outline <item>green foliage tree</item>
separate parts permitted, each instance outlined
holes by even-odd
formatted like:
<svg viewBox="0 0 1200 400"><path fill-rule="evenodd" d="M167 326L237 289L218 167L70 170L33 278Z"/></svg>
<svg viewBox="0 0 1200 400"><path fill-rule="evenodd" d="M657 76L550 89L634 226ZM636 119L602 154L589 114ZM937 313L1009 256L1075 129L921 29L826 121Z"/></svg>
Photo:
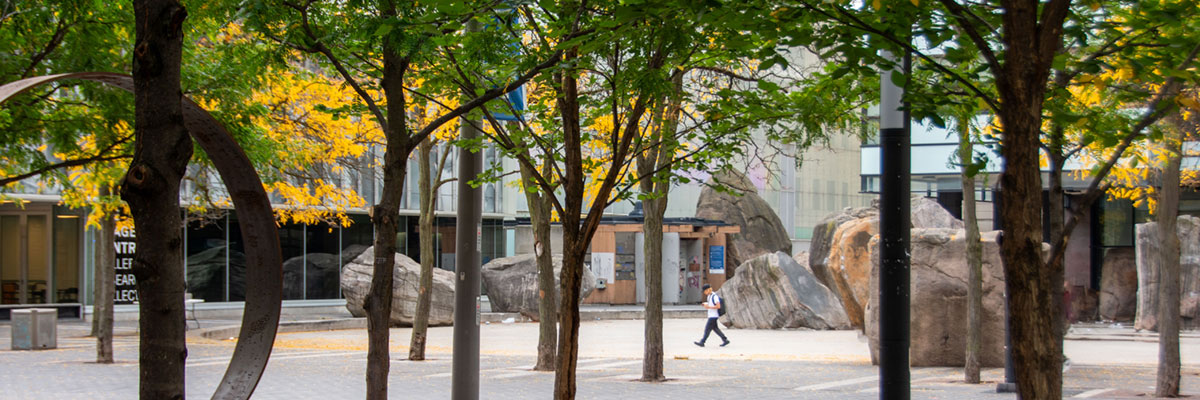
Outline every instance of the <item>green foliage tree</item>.
<svg viewBox="0 0 1200 400"><path fill-rule="evenodd" d="M467 48L486 43L472 38L479 35L458 34L471 19L490 21L495 10L471 3L369 1L303 1L277 0L249 3L245 10L247 24L259 35L309 56L330 72L339 76L354 90L358 98L349 110L364 113L369 121L379 125L384 135L383 186L382 199L370 209L375 230L373 277L364 307L367 311L369 332L367 382L368 399L387 398L388 352L388 329L390 322L395 244L393 233L397 231L401 196L409 154L434 130L484 103L508 92L561 61L558 52L538 58L521 58L487 64L494 76L512 76L511 81L493 86L473 75L467 81L457 82L437 78L438 74L420 67L432 64L431 54L434 50L456 48L460 42ZM426 98L457 97L466 92L467 99L422 126L414 126L407 114L411 95ZM465 60L475 64L468 71L482 71L480 60ZM424 82L419 91L414 83L419 79ZM464 91L461 85L470 85L474 90Z"/></svg>
<svg viewBox="0 0 1200 400"><path fill-rule="evenodd" d="M675 3L631 4L619 3L560 4L553 7L517 7L523 20L536 22L531 40L523 42L521 51L535 53L566 48L562 66L535 80L536 89L526 120L511 128L490 117L493 110L506 110L507 104L488 104L486 111L491 123L490 138L521 165L524 184L531 185L551 204L564 228L564 268L560 277L562 298L558 311L559 333L555 398L572 398L575 394L574 371L577 354L579 288L583 256L606 206L638 194L638 186L651 181L657 188L643 189L642 200L660 199L671 182L687 181L682 173L699 165L716 169L735 154L740 154L752 128L760 129L767 137L810 144L823 137L822 122L802 119L816 112L798 112L826 99L813 93L788 93L778 81L746 76L736 70L750 59L777 52L779 44L757 39L750 33L763 26L759 17L751 14L731 16L736 5ZM655 381L663 379L661 363L661 320L653 317L662 304L649 301L644 379ZM593 29L602 40L581 41L570 38ZM661 285L650 284L648 297L661 296ZM649 237L661 228L661 224L645 227ZM819 129L800 130L801 121ZM639 173L638 155L645 156ZM661 217L665 206L655 212Z"/></svg>
<svg viewBox="0 0 1200 400"><path fill-rule="evenodd" d="M1122 35L1121 26L1154 25L1161 12L1191 15L1181 2L1089 2L1076 4L1068 0L1039 3L1006 1L975 3L941 0L933 2L876 1L869 4L844 5L801 0L767 5L789 27L780 31L785 40L809 44L821 52L839 56L838 75L866 76L875 67L889 70L895 64L879 58L875 50L912 51L916 60L913 78L920 84L911 84L905 99L914 118L945 126L945 117L938 113L939 107L952 103L976 103L998 119L1000 150L1005 162L999 199L1005 234L1002 250L1011 309L1011 326L1019 392L1023 398L1057 398L1061 395L1061 318L1062 262L1067 234L1055 235L1050 263L1041 259L1040 150L1046 124L1069 123L1074 115L1053 112L1060 98L1051 76L1056 73L1076 74L1081 70L1113 68L1102 62L1093 62L1120 47L1122 53L1153 48L1152 53L1165 55L1147 71L1147 78L1165 84L1188 72L1186 60L1195 42L1180 35L1148 46L1106 46L1106 39ZM1140 93L1155 119L1172 107L1160 95ZM1140 124L1125 125L1121 133L1138 132ZM1108 19L1118 13L1129 20Z"/></svg>

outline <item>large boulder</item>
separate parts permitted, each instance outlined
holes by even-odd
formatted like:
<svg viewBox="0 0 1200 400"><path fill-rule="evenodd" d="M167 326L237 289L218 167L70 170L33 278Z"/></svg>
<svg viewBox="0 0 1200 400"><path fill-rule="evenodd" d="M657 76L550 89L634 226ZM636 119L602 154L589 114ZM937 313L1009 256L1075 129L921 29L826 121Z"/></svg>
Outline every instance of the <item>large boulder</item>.
<svg viewBox="0 0 1200 400"><path fill-rule="evenodd" d="M965 234L964 230L942 229L913 229L911 234L910 311L910 364L915 367L938 366L957 367L965 365L965 351L967 311L967 279L968 275ZM983 254L982 261L983 283L981 322L981 344L980 361L983 367L1002 367L1004 363L1004 281L997 231L982 233ZM873 362L878 363L879 343L878 308L878 291L871 291L871 298L866 309L866 331ZM871 285L877 285L879 271L875 266L871 271ZM878 251L872 251L872 266L878 265ZM875 238L870 246L877 249L879 240Z"/></svg>
<svg viewBox="0 0 1200 400"><path fill-rule="evenodd" d="M1141 330L1157 330L1157 318L1159 287L1158 283L1160 263L1159 258L1161 240L1158 234L1157 222L1150 222L1136 225L1136 248L1138 295L1134 328ZM1180 244L1180 288L1181 328L1192 329L1200 327L1200 253L1200 218L1183 215L1177 219L1177 232Z"/></svg>
<svg viewBox="0 0 1200 400"><path fill-rule="evenodd" d="M481 274L493 312L516 312L536 321L539 314L539 300L542 295L538 287L538 279L536 258L532 253L510 257L494 259L483 266ZM586 298L596 287L597 278L593 272L580 266L583 271L580 300ZM563 261L561 256L552 256L554 267L554 305L559 304L561 299L560 276Z"/></svg>
<svg viewBox="0 0 1200 400"><path fill-rule="evenodd" d="M870 240L879 233L878 218L864 218L847 222L839 227L833 235L833 245L830 251L828 265L841 302L851 323L856 327L862 327L864 322L863 310L871 293L870 276L872 266Z"/></svg>
<svg viewBox="0 0 1200 400"><path fill-rule="evenodd" d="M1138 276L1135 254L1135 248L1114 248L1107 250L1101 271L1101 275L1099 299L1099 315L1102 320L1122 322L1132 322L1136 314L1138 283Z"/></svg>
<svg viewBox="0 0 1200 400"><path fill-rule="evenodd" d="M965 229L965 225L963 221L955 217L934 199L925 197L920 195L913 195L910 200L910 223L913 228L936 228L959 229Z"/></svg>
<svg viewBox="0 0 1200 400"><path fill-rule="evenodd" d="M766 329L792 328L829 329L848 329L850 324L836 296L817 280L810 270L785 253L777 252L759 256L739 266L738 274L724 283L718 293L726 305L727 313L720 319L723 324L737 328Z"/></svg>
<svg viewBox="0 0 1200 400"><path fill-rule="evenodd" d="M396 253L394 259L393 296L390 322L391 326L411 326L414 320L419 291L420 264L403 254ZM372 247L362 252L342 269L341 286L348 310L356 317L366 316L363 306L373 277L374 252ZM454 310L454 273L434 268L433 273L432 297L429 321L430 326L452 325Z"/></svg>
<svg viewBox="0 0 1200 400"><path fill-rule="evenodd" d="M729 188L741 196L718 191L708 186L703 189L698 200L695 217L726 222L740 227L740 232L728 236L726 253L727 265L738 266L750 259L760 255L780 251L791 254L792 244L787 230L783 225L779 217L765 200L760 197L755 187L745 175L734 172L713 176L715 181Z"/></svg>
<svg viewBox="0 0 1200 400"><path fill-rule="evenodd" d="M832 247L834 235L838 228L843 224L855 220L877 216L878 212L877 205L872 207L852 208L847 207L837 214L830 214L817 223L814 227L810 244L808 264L819 281L841 298L841 295L832 272L829 267L829 258Z"/></svg>
<svg viewBox="0 0 1200 400"><path fill-rule="evenodd" d="M872 251L869 245L871 239L879 233L878 203L870 209L849 209L841 213L848 216L862 216L854 219L836 216L831 221L835 222L840 221L829 238L828 256L820 257L816 252L809 258L818 262L813 269L818 276L829 274L830 287L839 297L848 316L855 327L863 327L863 311L871 290L870 277ZM912 228L932 228L963 229L963 223L952 215L934 200L917 195L910 198L910 223Z"/></svg>

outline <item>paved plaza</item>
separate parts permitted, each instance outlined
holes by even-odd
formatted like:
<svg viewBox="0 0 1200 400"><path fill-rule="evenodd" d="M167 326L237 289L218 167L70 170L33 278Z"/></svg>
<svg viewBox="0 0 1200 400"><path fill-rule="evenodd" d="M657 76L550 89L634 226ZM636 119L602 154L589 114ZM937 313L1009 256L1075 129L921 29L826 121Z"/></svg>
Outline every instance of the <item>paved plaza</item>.
<svg viewBox="0 0 1200 400"><path fill-rule="evenodd" d="M664 326L667 383L640 383L643 321L639 320L592 320L581 324L578 399L714 399L737 398L774 399L878 399L877 369L870 365L866 341L855 331L753 330L725 330L733 344L720 348L716 339L703 348L692 345L703 329L703 319L667 319ZM0 323L0 399L129 399L137 397L137 338L131 324L121 325L115 345L116 365L94 364L94 339L85 337L90 325L65 321L60 323L58 349L41 351L11 351L9 326ZM365 394L366 331L361 329L280 334L267 370L255 394L255 399L361 399ZM1075 398L1134 398L1153 389L1157 348L1154 334L1138 333L1129 328L1094 325L1075 326L1065 345L1073 364L1064 379L1064 396ZM481 326L481 399L550 399L554 374L529 371L536 353L537 323L494 323ZM427 362L406 362L409 329L391 330L393 360L390 376L390 398L449 399L450 386L452 327L431 328ZM986 369L981 386L963 384L961 368L912 368L912 399L1014 399L1016 395L995 393L995 383L1003 378L1003 369ZM208 399L222 375L235 344L232 340L206 339L193 330L188 341L187 398ZM1187 331L1183 337L1184 391L1194 396L1200 389L1200 334Z"/></svg>

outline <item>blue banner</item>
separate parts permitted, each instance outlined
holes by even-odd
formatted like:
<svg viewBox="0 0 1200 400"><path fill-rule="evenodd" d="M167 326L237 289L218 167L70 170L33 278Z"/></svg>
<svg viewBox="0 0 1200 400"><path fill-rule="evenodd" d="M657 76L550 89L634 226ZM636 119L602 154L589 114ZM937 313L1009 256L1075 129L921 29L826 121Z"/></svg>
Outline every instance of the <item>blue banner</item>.
<svg viewBox="0 0 1200 400"><path fill-rule="evenodd" d="M725 246L709 246L709 273L725 273Z"/></svg>

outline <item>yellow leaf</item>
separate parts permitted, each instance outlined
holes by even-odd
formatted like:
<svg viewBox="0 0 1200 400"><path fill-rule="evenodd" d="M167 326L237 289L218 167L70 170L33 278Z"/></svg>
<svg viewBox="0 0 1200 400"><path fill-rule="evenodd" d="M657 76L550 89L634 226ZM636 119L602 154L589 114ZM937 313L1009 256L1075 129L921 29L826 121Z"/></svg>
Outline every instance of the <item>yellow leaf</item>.
<svg viewBox="0 0 1200 400"><path fill-rule="evenodd" d="M882 5L880 0L873 0L872 4L873 8L877 10L881 10L882 9Z"/></svg>
<svg viewBox="0 0 1200 400"><path fill-rule="evenodd" d="M915 6L919 6L919 0L910 0L913 5Z"/></svg>
<svg viewBox="0 0 1200 400"><path fill-rule="evenodd" d="M1178 97L1178 102L1183 106L1195 110L1200 110L1200 101L1197 101L1196 98L1183 95Z"/></svg>
<svg viewBox="0 0 1200 400"><path fill-rule="evenodd" d="M1098 2L1093 2L1089 4L1089 6L1092 11L1096 11L1100 8L1101 4Z"/></svg>

